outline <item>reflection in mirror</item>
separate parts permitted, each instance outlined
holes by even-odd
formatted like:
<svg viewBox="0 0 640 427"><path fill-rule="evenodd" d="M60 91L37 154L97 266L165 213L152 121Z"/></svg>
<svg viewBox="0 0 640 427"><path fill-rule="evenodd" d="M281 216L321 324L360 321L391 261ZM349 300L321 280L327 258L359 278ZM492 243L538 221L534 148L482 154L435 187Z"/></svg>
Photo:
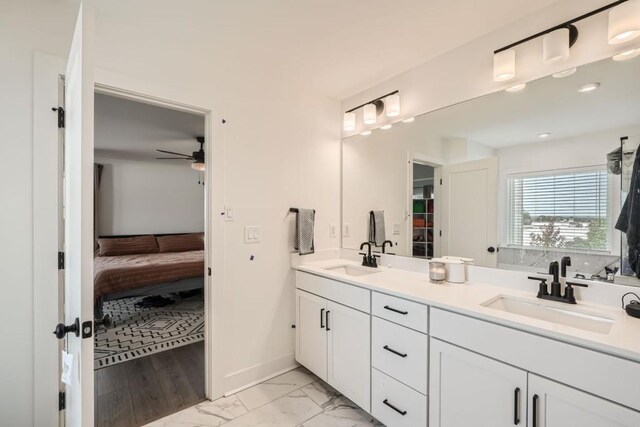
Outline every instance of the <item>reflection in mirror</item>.
<svg viewBox="0 0 640 427"><path fill-rule="evenodd" d="M393 245L385 251L398 255L424 258L455 256L473 258L476 265L532 271L545 271L550 261L566 256L572 257L571 275L602 276L620 266L620 254L627 255L627 236L614 228L628 191L634 180L632 170L640 133L640 62L639 58L624 62L606 60L584 66L563 78L547 77L527 84L524 90L516 92L498 92L420 116L410 123L400 122L385 130L376 129L369 135L357 135L343 140L343 247L357 250L362 242L390 240ZM635 275L635 263L623 260L624 274ZM384 226L376 228L372 212L376 212Z"/></svg>

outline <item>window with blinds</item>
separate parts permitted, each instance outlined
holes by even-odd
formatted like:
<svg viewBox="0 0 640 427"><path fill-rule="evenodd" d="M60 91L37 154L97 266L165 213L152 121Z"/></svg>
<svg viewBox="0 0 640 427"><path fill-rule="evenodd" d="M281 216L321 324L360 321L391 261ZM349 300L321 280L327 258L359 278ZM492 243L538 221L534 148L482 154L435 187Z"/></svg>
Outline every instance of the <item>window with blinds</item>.
<svg viewBox="0 0 640 427"><path fill-rule="evenodd" d="M542 173L538 175L513 176L508 179L509 213L509 246L556 248L601 251L609 250L608 191L608 179L605 167L603 167L586 171L554 173Z"/></svg>

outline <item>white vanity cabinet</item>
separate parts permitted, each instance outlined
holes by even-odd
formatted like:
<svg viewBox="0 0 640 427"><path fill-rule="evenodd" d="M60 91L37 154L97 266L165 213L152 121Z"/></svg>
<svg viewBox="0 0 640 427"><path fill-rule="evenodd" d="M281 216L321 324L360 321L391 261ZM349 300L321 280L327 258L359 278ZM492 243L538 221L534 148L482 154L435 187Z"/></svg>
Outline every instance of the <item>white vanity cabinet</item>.
<svg viewBox="0 0 640 427"><path fill-rule="evenodd" d="M430 344L430 373L431 389L429 415L430 427L467 426L482 426L503 427L526 424L527 372L432 338Z"/></svg>
<svg viewBox="0 0 640 427"><path fill-rule="evenodd" d="M640 413L567 386L538 376L529 373L528 380L529 427L565 427L569 426L592 427L635 427L640 426Z"/></svg>
<svg viewBox="0 0 640 427"><path fill-rule="evenodd" d="M371 375L370 347L371 340L370 314L352 306L367 310L370 306L370 292L366 290L338 282L303 273L297 273L296 308L296 360L366 411L370 411ZM319 295L309 292L304 288L315 290ZM338 293L333 292L336 286L341 286ZM350 305L340 304L336 300Z"/></svg>

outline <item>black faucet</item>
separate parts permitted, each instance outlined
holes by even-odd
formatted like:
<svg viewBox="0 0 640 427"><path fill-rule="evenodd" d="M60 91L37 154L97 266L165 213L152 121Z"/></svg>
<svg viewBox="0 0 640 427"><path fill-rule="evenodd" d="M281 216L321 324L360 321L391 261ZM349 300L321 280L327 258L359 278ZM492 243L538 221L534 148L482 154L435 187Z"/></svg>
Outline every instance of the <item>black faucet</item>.
<svg viewBox="0 0 640 427"><path fill-rule="evenodd" d="M566 281L565 286L565 294L561 296L561 284L559 281L559 276L566 278L566 267L571 265L571 258L567 256L562 258L561 265L556 261L551 262L549 266L549 274L553 277L551 285L551 293L547 293L547 278L531 276L527 279L540 281L537 297L543 299L572 304L576 304L577 302L575 298L573 286L588 287L587 284Z"/></svg>
<svg viewBox="0 0 640 427"><path fill-rule="evenodd" d="M377 268L377 259L378 255L372 255L371 252L371 243L367 242L363 242L360 246L360 250L364 250L363 249L365 245L368 247L367 253L361 253L359 254L364 256L363 257L362 266Z"/></svg>
<svg viewBox="0 0 640 427"><path fill-rule="evenodd" d="M387 244L392 248L394 243L389 240L385 240L382 245L382 253L384 254L386 253L385 250Z"/></svg>

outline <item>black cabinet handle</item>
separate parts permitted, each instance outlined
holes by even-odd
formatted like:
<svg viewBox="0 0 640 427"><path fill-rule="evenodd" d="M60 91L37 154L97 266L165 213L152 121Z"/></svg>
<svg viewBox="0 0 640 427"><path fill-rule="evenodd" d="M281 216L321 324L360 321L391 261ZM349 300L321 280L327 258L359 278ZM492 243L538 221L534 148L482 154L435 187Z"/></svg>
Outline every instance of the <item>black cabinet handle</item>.
<svg viewBox="0 0 640 427"><path fill-rule="evenodd" d="M405 353L401 353L395 350L390 348L386 345L382 348L388 351L401 357L406 358L407 356L407 354Z"/></svg>
<svg viewBox="0 0 640 427"><path fill-rule="evenodd" d="M492 247L488 247L487 250L489 253L493 253L497 251L496 250L495 248L491 246Z"/></svg>
<svg viewBox="0 0 640 427"><path fill-rule="evenodd" d="M518 425L520 421L519 412L519 403L520 389L518 386L514 391L514 425Z"/></svg>
<svg viewBox="0 0 640 427"><path fill-rule="evenodd" d="M387 399L386 398L383 402L384 404L392 409L403 416L407 415L407 411L403 411L399 409L393 405L389 403Z"/></svg>
<svg viewBox="0 0 640 427"><path fill-rule="evenodd" d="M536 393L533 397L532 418L532 427L538 427L537 417L538 407L537 409L539 396Z"/></svg>
<svg viewBox="0 0 640 427"><path fill-rule="evenodd" d="M389 305L385 305L384 308L388 310L399 314L406 315L408 314L408 311L403 311L396 309L393 308L388 306Z"/></svg>
<svg viewBox="0 0 640 427"><path fill-rule="evenodd" d="M329 326L329 316L330 312L328 309L325 314L326 316L325 320L326 326L326 330L329 331L331 330Z"/></svg>
<svg viewBox="0 0 640 427"><path fill-rule="evenodd" d="M324 313L325 309L323 307L320 311L320 325L321 329L325 328L324 321Z"/></svg>

